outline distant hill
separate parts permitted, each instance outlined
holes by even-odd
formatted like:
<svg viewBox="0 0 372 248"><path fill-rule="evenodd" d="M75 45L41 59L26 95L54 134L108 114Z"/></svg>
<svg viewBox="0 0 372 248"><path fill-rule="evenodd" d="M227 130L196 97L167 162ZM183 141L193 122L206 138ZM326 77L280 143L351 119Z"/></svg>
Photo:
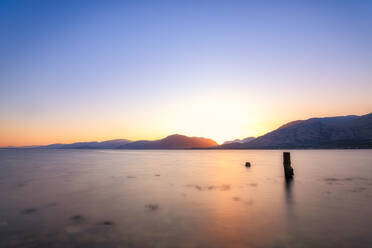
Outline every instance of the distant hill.
<svg viewBox="0 0 372 248"><path fill-rule="evenodd" d="M171 135L163 139L153 141L149 141L145 140L132 142L132 141L124 139L119 139L100 142L80 142L69 144L54 144L43 146L36 146L22 147L25 148L54 149L180 149L203 148L207 148L219 146L216 142L210 139L199 137L189 137L182 135L174 134L176 135Z"/></svg>
<svg viewBox="0 0 372 248"><path fill-rule="evenodd" d="M131 142L130 140L122 139L114 139L116 140L111 140L100 142L95 142L97 141L91 142L80 142L69 144L54 144L43 146L34 146L31 148L39 148L60 149L116 149L123 145L124 145ZM24 147L27 148L29 147Z"/></svg>
<svg viewBox="0 0 372 248"><path fill-rule="evenodd" d="M225 145L233 143L246 143L251 141L255 139L255 137L248 137L244 139L237 139L230 141L226 141L222 144Z"/></svg>
<svg viewBox="0 0 372 248"><path fill-rule="evenodd" d="M203 148L208 148L218 146L218 145L214 140L200 137L190 137L182 135L174 134L176 135L171 135L163 139L152 141L139 141L133 142L123 145L118 148L122 149L180 149Z"/></svg>
<svg viewBox="0 0 372 248"><path fill-rule="evenodd" d="M316 149L329 148L372 148L372 113L361 116L354 115L322 118L313 118L305 120L299 120L290 122L282 126L275 130L257 138L251 137L242 140L238 139L232 141L228 141L219 146L214 140L201 137L190 137L177 134L158 140L150 141L146 140L136 141L133 142L125 139L119 139L100 142L81 142L69 144L53 144L45 146L28 146L22 148L38 148L61 149L191 149L195 148L208 149L289 149L308 149L312 148Z"/></svg>
<svg viewBox="0 0 372 248"><path fill-rule="evenodd" d="M273 149L304 148L372 148L372 113L367 115L359 116L352 115L350 116L328 117L324 118L313 118L306 120L293 121L282 126L275 130L257 138L247 143L233 143L219 146L219 148L230 149Z"/></svg>

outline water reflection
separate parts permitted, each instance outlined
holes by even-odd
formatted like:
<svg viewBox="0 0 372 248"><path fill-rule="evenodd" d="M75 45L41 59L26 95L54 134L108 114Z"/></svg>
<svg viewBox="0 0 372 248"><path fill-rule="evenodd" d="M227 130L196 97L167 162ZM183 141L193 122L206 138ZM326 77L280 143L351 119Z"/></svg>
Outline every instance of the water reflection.
<svg viewBox="0 0 372 248"><path fill-rule="evenodd" d="M292 195L294 183L294 179L285 179L284 183L285 187L285 196L288 209L293 207L293 197Z"/></svg>
<svg viewBox="0 0 372 248"><path fill-rule="evenodd" d="M292 234L292 236L298 236L296 235L295 235L297 231L297 222L295 213L295 209L294 194L293 195L294 189L294 180L296 179L291 178L287 178L284 180L285 194L285 203L286 221L285 221L288 232ZM290 240L289 242L291 242L291 246L294 241Z"/></svg>
<svg viewBox="0 0 372 248"><path fill-rule="evenodd" d="M0 152L0 175L6 175L1 178L0 197L0 247L258 247L368 247L372 242L372 234L370 230L372 197L368 197L372 192L372 153L363 151L291 151L296 154L296 178L284 181L281 151L128 151L28 150L20 151ZM253 166L247 171L243 162L249 160ZM20 182L28 182L20 187L14 187Z"/></svg>

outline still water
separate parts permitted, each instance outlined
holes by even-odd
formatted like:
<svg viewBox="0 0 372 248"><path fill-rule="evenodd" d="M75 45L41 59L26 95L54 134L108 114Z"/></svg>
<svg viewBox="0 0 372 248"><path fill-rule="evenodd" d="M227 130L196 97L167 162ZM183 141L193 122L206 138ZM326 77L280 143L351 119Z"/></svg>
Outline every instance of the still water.
<svg viewBox="0 0 372 248"><path fill-rule="evenodd" d="M292 183L286 183L283 174L282 151L258 150L167 150L145 151L110 150L64 150L2 149L0 153L0 247L254 247L277 247L372 247L372 150L292 150L291 155L295 176ZM246 161L252 162L251 169L244 166Z"/></svg>

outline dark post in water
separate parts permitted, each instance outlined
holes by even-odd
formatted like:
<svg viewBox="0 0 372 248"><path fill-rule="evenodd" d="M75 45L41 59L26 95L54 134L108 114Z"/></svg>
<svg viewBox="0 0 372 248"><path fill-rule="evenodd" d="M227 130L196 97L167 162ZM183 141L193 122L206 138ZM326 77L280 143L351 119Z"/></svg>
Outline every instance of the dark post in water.
<svg viewBox="0 0 372 248"><path fill-rule="evenodd" d="M292 179L294 174L293 169L291 166L290 153L291 152L283 152L283 163L284 167L285 177L287 180Z"/></svg>

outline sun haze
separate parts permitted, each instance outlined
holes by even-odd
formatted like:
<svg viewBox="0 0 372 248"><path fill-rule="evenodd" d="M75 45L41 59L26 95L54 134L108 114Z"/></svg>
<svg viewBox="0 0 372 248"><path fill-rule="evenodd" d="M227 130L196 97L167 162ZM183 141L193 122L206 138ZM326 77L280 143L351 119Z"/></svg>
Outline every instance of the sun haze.
<svg viewBox="0 0 372 248"><path fill-rule="evenodd" d="M212 4L202 1L154 1L91 2L25 1L0 1L0 146L37 145L123 138L134 140L162 138L173 133L212 138L220 143L226 140L262 135L290 121L315 117L355 114L365 114L371 111L372 26L371 1L306 2L286 2L236 1L219 1Z"/></svg>

